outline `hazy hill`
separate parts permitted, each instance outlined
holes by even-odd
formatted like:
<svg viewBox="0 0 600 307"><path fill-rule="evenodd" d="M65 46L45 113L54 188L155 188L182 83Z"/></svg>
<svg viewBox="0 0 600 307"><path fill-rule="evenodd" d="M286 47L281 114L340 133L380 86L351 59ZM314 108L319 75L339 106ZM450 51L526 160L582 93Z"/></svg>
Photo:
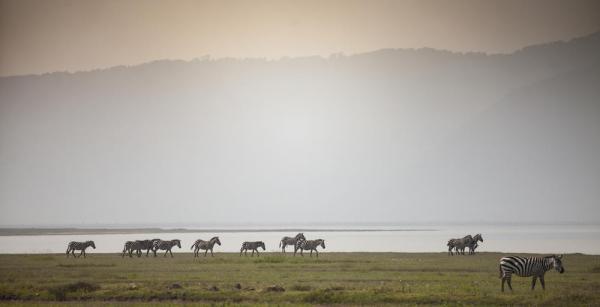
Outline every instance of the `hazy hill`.
<svg viewBox="0 0 600 307"><path fill-rule="evenodd" d="M0 78L0 204L3 212L0 223L43 223L45 219L68 222L161 222L155 217L162 215L167 222L194 221L198 215L217 221L341 221L456 220L466 212L479 219L498 220L489 214L504 205L514 208L531 204L530 215L519 220L600 220L600 211L589 209L598 199L598 153L600 32L580 39L530 47L509 55L461 54L429 49L409 50L382 50L359 55L281 59L166 61L94 71ZM569 212L537 211L550 203L562 207L569 200ZM28 216L33 209L40 215Z"/></svg>

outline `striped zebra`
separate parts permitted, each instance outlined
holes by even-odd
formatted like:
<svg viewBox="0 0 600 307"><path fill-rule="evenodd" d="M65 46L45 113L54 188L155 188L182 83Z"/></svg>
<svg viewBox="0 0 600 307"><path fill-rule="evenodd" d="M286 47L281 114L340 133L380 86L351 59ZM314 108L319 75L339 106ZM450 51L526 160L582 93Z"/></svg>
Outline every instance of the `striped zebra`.
<svg viewBox="0 0 600 307"><path fill-rule="evenodd" d="M472 240L473 242L473 237L470 235L468 235L462 238L451 239L447 242L448 250L449 255L454 255L452 251L454 248L455 250L457 255L462 253L463 254L464 254L464 250L467 245L471 244Z"/></svg>
<svg viewBox="0 0 600 307"><path fill-rule="evenodd" d="M86 256L85 249L91 246L95 249L96 247L94 241L91 241L79 242L72 241L68 243L68 248L67 246L66 254L67 258L69 257L69 253L71 253L74 258L75 256L75 250L81 250L80 254L76 257L80 257L83 253L84 259Z"/></svg>
<svg viewBox="0 0 600 307"><path fill-rule="evenodd" d="M138 241L128 241L124 244L124 248L122 252L122 257L124 257L126 253L127 254L128 254L130 258L131 258L134 251L135 251L137 256L141 258L142 250L141 252L142 246L141 241L137 240Z"/></svg>
<svg viewBox="0 0 600 307"><path fill-rule="evenodd" d="M285 249L287 245L295 246L297 241L302 240L306 240L306 239L303 233L299 233L294 237L288 237L286 236L282 238L280 242L279 247L282 248L282 252L284 253L286 252Z"/></svg>
<svg viewBox="0 0 600 307"><path fill-rule="evenodd" d="M153 251L154 245L154 244L156 241L160 241L160 239L152 239L150 240L139 240L135 241L140 243L140 250L146 250L146 257L148 257L149 252L152 251Z"/></svg>
<svg viewBox="0 0 600 307"><path fill-rule="evenodd" d="M312 258L312 252L314 251L316 252L316 256L318 259L318 254L317 247L320 246L324 249L325 249L325 241L322 239L319 239L315 240L300 240L296 243L295 247L294 256L296 255L297 250L300 250L301 256L303 256L303 250L310 250L310 255Z"/></svg>
<svg viewBox="0 0 600 307"><path fill-rule="evenodd" d="M131 246L133 245L134 241L126 241L124 245L124 247L121 255L122 255L123 258L126 255L124 254L129 254L131 258Z"/></svg>
<svg viewBox="0 0 600 307"><path fill-rule="evenodd" d="M165 250L164 258L168 254L166 253L170 253L171 257L173 257L172 250L173 247L176 246L180 248L181 248L181 245L180 240L177 239L165 241L159 239L158 241L154 241L152 249L154 253L154 257L158 256L157 255L156 251L161 250Z"/></svg>
<svg viewBox="0 0 600 307"><path fill-rule="evenodd" d="M562 256L551 255L553 256L539 257L531 257L527 258L515 256L504 257L500 259L499 270L502 281L501 288L503 293L505 281L512 292L511 275L514 274L521 277L528 277L533 276L531 290L534 290L537 278L539 278L543 289L545 290L545 282L544 277L545 273L553 268L557 270L561 275L565 271L562 264Z"/></svg>
<svg viewBox="0 0 600 307"><path fill-rule="evenodd" d="M450 239L447 244L448 248L448 251L449 255L453 255L452 250L452 249L456 249L456 254L459 254L464 255L465 249L466 248L479 241L483 242L483 239L480 233L474 236L468 235L462 238L454 239Z"/></svg>
<svg viewBox="0 0 600 307"><path fill-rule="evenodd" d="M454 255L452 251L456 246L456 242L454 242L458 239L449 239L447 243L448 249L448 254L452 256L453 255Z"/></svg>
<svg viewBox="0 0 600 307"><path fill-rule="evenodd" d="M241 256L243 251L245 256L247 256L247 250L252 250L252 258L254 255L255 250L256 252L258 257L259 255L258 248L262 246L263 251L266 250L265 243L261 241L249 242L247 241L242 244L242 246L240 250L240 256Z"/></svg>
<svg viewBox="0 0 600 307"><path fill-rule="evenodd" d="M196 240L194 244L191 247L191 249L194 249L194 257L198 257L199 251L200 249L205 250L205 252L204 256L206 257L208 251L210 250L211 254L211 256L214 256L213 252L213 248L215 243L219 245L220 247L221 243L218 237L215 236L208 241L205 241L200 239Z"/></svg>
<svg viewBox="0 0 600 307"><path fill-rule="evenodd" d="M473 236L473 240L466 246L469 248L469 252L467 252L471 255L475 254L475 250L478 246L478 242L483 242L483 239L481 234L475 234L477 235Z"/></svg>

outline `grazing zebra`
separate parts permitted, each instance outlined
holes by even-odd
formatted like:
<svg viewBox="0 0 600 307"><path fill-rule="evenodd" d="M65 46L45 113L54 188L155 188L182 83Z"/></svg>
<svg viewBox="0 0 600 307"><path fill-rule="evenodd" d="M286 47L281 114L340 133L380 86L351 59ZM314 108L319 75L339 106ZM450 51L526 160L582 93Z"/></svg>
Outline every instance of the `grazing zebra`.
<svg viewBox="0 0 600 307"><path fill-rule="evenodd" d="M511 284L511 275L515 274L522 277L528 277L533 276L531 289L535 289L536 280L539 278L543 289L545 290L545 283L544 276L546 272L554 268L560 273L564 273L564 269L561 262L562 256L551 255L553 256L539 257L533 257L527 258L515 256L504 257L500 259L499 270L502 281L501 289L504 293L504 285L506 281L511 291L513 290Z"/></svg>
<svg viewBox="0 0 600 307"><path fill-rule="evenodd" d="M164 258L168 254L166 253L170 253L171 257L173 257L172 250L173 247L176 246L180 248L181 248L181 245L180 240L176 239L173 240L165 241L162 240L154 241L153 247L152 249L154 253L154 257L158 256L157 255L156 253L157 251L158 250L165 250Z"/></svg>
<svg viewBox="0 0 600 307"><path fill-rule="evenodd" d="M469 254L475 254L475 250L478 246L478 242L480 241L483 242L483 239L481 234L475 234L477 235L473 236L473 240L466 246L469 248Z"/></svg>
<svg viewBox="0 0 600 307"><path fill-rule="evenodd" d="M75 250L81 250L80 254L76 257L80 257L83 253L84 259L86 256L85 249L91 246L95 249L96 247L94 241L79 242L71 241L72 242L68 243L68 247L66 251L67 258L69 257L69 253L71 253L75 258Z"/></svg>
<svg viewBox="0 0 600 307"><path fill-rule="evenodd" d="M241 257L243 251L245 256L247 256L247 250L252 250L252 258L254 255L255 250L256 252L258 257L259 255L258 248L262 246L263 251L266 250L265 245L265 243L261 241L256 241L254 242L244 242L240 250L240 255Z"/></svg>
<svg viewBox="0 0 600 307"><path fill-rule="evenodd" d="M199 251L201 249L205 250L205 252L204 256L206 257L208 251L210 250L211 252L211 256L214 256L213 252L213 248L215 243L219 245L220 247L221 243L218 237L214 237L209 240L210 241L205 241L200 239L196 240L194 244L191 247L191 249L194 249L194 257L198 257Z"/></svg>
<svg viewBox="0 0 600 307"><path fill-rule="evenodd" d="M159 241L161 240L159 239L154 239L150 240L138 240L135 242L139 242L140 246L140 251L142 250L146 250L146 257L148 257L149 252L152 251L153 251L154 246L154 242Z"/></svg>
<svg viewBox="0 0 600 307"><path fill-rule="evenodd" d="M305 235L304 237L303 233L299 233L294 237L288 237L286 236L281 239L279 246L280 247L282 248L282 252L285 253L285 249L287 245L295 246L297 241L302 240L306 240Z"/></svg>
<svg viewBox="0 0 600 307"><path fill-rule="evenodd" d="M301 256L303 256L303 250L310 250L310 255L312 258L312 252L314 251L316 252L316 256L318 259L318 254L317 247L320 246L324 249L325 249L325 241L322 239L319 239L315 240L300 240L296 243L295 247L294 256L295 256L297 250L300 250Z"/></svg>

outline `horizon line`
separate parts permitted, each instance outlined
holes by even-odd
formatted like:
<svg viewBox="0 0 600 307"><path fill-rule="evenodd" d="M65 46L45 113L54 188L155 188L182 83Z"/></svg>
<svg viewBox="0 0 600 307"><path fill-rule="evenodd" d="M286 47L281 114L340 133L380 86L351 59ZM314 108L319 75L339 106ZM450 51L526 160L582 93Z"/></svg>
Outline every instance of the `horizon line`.
<svg viewBox="0 0 600 307"><path fill-rule="evenodd" d="M77 70L61 70L38 73L29 73L10 75L0 75L0 80L4 79L26 77L38 77L56 74L71 74L101 72L121 68L133 68L163 62L182 62L186 63L201 62L206 62L206 63L231 60L238 61L252 61L277 62L285 60L297 60L313 58L326 60L340 58L347 58L371 54L384 51L392 51L396 52L409 51L413 52L425 50L448 53L455 55L506 56L513 55L525 51L526 49L559 43L564 44L570 43L574 41L591 37L596 35L600 35L600 28L585 35L564 39L544 42L527 45L509 52L503 52L467 51L463 51L432 47L427 46L410 48L408 47L384 47L367 51L347 54L342 51L338 52L333 52L328 55L320 55L316 54L301 56L258 57L238 57L226 56L220 57L207 54L188 59L167 58L157 59L131 64L119 64L111 66Z"/></svg>

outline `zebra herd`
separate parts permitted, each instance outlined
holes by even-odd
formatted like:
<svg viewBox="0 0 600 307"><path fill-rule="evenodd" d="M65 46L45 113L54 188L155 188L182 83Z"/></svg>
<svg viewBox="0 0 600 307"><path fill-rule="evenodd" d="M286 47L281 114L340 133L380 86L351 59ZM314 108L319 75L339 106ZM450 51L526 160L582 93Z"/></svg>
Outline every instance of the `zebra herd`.
<svg viewBox="0 0 600 307"><path fill-rule="evenodd" d="M125 241L121 255L123 257L128 256L132 258L134 254L138 257L142 256L145 249L147 258L151 250L154 256L157 257L157 251L165 251L164 258L169 254L173 258L172 249L176 246L181 249L181 241L178 239L169 240L153 239L145 239L147 240ZM325 242L323 239L311 240L306 240L304 233L299 233L294 237L283 237L280 242L280 246L285 254L285 248L288 244L294 246L294 257L299 250L302 257L304 250L310 251L311 258L313 250L318 258L317 246L325 249ZM194 258L199 257L200 250L204 250L204 257L210 250L211 256L214 256L213 250L215 244L221 245L220 238L216 236L207 241L198 238L190 248L193 250ZM85 250L90 246L96 248L94 241L78 242L73 241L68 244L66 253L68 258L71 253L75 258L75 251L80 249L81 253L77 257L86 256ZM251 242L247 241L242 243L240 251L240 255L247 255L248 250L252 251L251 257L256 252L257 256L260 256L258 249L266 250L265 242L257 241Z"/></svg>
<svg viewBox="0 0 600 307"><path fill-rule="evenodd" d="M544 257L530 257L508 256L500 259L499 270L501 281L501 291L504 292L504 285L507 284L512 292L511 278L513 274L522 277L533 277L532 281L531 290L534 290L538 278L545 291L545 273L553 268L561 274L565 272L562 262L562 256L553 255ZM139 258L146 250L146 258L151 250L156 258L158 250L165 251L164 258L169 253L173 258L172 248L176 246L181 249L181 241L177 239L171 240L153 239L149 240L126 241L121 256L128 255L132 258L134 252ZM286 251L286 246L290 245L294 247L294 257L299 250L302 257L304 251L310 251L310 257L315 251L317 259L319 254L317 250L319 246L325 250L325 243L324 239L307 240L303 233L299 233L294 237L283 237L279 245L284 255ZM484 242L481 233L474 236L468 235L462 238L449 240L447 244L449 255L454 255L453 248L457 254L465 255L465 248L469 248L469 254L474 254L479 242ZM205 258L209 250L214 257L213 250L215 244L221 245L220 238L216 236L207 241L199 239L189 248L194 250L194 257L199 257L199 251L203 249ZM71 240L67 247L66 254L67 258L71 255L75 257L86 256L85 250L89 247L96 248L94 241L76 242ZM247 251L252 250L252 257L255 253L260 256L258 249L266 250L265 242L261 241L247 241L242 243L239 256L243 254L247 256ZM80 251L79 255L75 256L75 251Z"/></svg>

